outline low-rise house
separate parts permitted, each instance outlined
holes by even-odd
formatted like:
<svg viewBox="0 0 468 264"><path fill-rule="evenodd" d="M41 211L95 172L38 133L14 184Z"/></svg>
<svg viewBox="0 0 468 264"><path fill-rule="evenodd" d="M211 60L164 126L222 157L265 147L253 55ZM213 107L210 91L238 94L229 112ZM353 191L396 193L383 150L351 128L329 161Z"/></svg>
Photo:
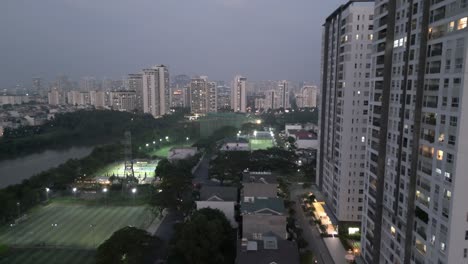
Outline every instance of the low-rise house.
<svg viewBox="0 0 468 264"><path fill-rule="evenodd" d="M244 183L256 183L273 184L277 184L277 175L272 173L273 172L265 171L244 171L242 181Z"/></svg>
<svg viewBox="0 0 468 264"><path fill-rule="evenodd" d="M200 191L200 199L196 203L197 209L206 208L218 209L224 213L226 217L230 222L233 227L237 227L237 223L235 220L235 206L238 200L238 193L237 188L233 187L215 186L203 186Z"/></svg>
<svg viewBox="0 0 468 264"><path fill-rule="evenodd" d="M272 234L282 239L287 239L286 222L286 217L283 199L279 198L253 198L242 201L241 206L242 223L243 223L242 237L251 240L261 240L265 234Z"/></svg>
<svg viewBox="0 0 468 264"><path fill-rule="evenodd" d="M270 264L274 263L279 264L299 264L300 262L299 252L295 242L286 240L279 239L274 236L264 236L261 240L251 241L253 240L243 239L238 241L236 264Z"/></svg>
<svg viewBox="0 0 468 264"><path fill-rule="evenodd" d="M298 149L317 149L318 145L318 139L317 134L304 130L299 130L290 135L295 139L295 144Z"/></svg>

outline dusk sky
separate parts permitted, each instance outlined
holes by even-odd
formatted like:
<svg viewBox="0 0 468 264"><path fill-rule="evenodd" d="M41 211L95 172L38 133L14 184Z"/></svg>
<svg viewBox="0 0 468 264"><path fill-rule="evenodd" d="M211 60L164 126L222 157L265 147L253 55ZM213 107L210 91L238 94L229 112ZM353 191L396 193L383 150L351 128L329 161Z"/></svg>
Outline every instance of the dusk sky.
<svg viewBox="0 0 468 264"><path fill-rule="evenodd" d="M252 80L278 79L319 82L321 31L324 18L345 1L331 0L5 0L0 2L0 88L7 88L19 83L29 88L32 76L39 76L49 80L60 74L65 74L76 80L83 76L94 76L100 79L105 77L118 79L152 65L165 64L170 66L170 74L207 75L213 80L230 80L237 74L241 74Z"/></svg>

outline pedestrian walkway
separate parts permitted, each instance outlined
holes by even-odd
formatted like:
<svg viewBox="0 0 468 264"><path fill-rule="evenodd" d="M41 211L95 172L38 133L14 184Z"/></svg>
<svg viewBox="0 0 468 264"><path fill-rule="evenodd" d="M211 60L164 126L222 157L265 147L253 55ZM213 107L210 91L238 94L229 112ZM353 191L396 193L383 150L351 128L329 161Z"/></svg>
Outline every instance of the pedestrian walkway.
<svg viewBox="0 0 468 264"><path fill-rule="evenodd" d="M149 233L152 235L154 235L157 231L159 227L164 220L167 214L164 209L162 215L164 216L160 217L158 216L153 219L152 223L148 226L147 231Z"/></svg>
<svg viewBox="0 0 468 264"><path fill-rule="evenodd" d="M335 264L347 264L350 263L346 261L345 257L347 253L342 244L339 238L335 237L327 237L323 239L332 257Z"/></svg>

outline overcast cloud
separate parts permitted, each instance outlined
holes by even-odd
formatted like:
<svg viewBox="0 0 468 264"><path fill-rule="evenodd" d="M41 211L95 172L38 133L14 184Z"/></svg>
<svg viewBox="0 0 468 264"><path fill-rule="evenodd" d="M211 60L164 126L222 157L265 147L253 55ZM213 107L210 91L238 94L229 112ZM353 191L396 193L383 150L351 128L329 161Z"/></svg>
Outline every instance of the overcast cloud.
<svg viewBox="0 0 468 264"><path fill-rule="evenodd" d="M321 28L324 18L345 1L331 0L1 0L0 8L0 88L10 87L18 83L29 87L32 76L40 76L49 80L60 74L66 74L75 79L84 76L118 78L154 64L168 64L172 75L184 73L207 75L214 80L231 80L235 74L240 73L253 80L273 79L304 80L319 83Z"/></svg>

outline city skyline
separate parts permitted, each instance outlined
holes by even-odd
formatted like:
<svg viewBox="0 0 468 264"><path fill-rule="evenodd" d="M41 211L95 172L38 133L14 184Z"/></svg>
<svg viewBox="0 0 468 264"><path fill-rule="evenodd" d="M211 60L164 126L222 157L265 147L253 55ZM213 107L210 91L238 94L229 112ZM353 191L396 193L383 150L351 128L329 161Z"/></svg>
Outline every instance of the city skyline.
<svg viewBox="0 0 468 264"><path fill-rule="evenodd" d="M125 1L112 1L111 12L102 13L110 7L107 2L46 0L39 3L34 1L15 1L2 4L6 7L0 9L0 31L4 32L0 46L0 70L2 74L0 80L0 89L10 88L16 85L29 86L33 77L41 77L50 80L64 73L74 80L84 76L98 76L119 79L138 69L157 63L165 63L173 73L185 73L191 76L204 72L214 80L229 81L238 71L248 75L250 80L273 79L281 74L280 79L319 82L320 55L308 51L320 49L321 22L326 14L313 7L314 3L302 0L292 2L259 0L255 1L225 1L203 0L192 3L188 1L152 2L140 0L138 9L130 8ZM340 1L334 0L322 4L331 12ZM194 10L203 10L210 19L201 19ZM193 36L196 31L199 36L196 42L182 41ZM146 35L149 29L153 30L153 36ZM238 14L242 14L243 19L238 19ZM176 22L170 14L175 14ZM16 25L14 30L8 25ZM35 17L34 21L27 17Z"/></svg>

